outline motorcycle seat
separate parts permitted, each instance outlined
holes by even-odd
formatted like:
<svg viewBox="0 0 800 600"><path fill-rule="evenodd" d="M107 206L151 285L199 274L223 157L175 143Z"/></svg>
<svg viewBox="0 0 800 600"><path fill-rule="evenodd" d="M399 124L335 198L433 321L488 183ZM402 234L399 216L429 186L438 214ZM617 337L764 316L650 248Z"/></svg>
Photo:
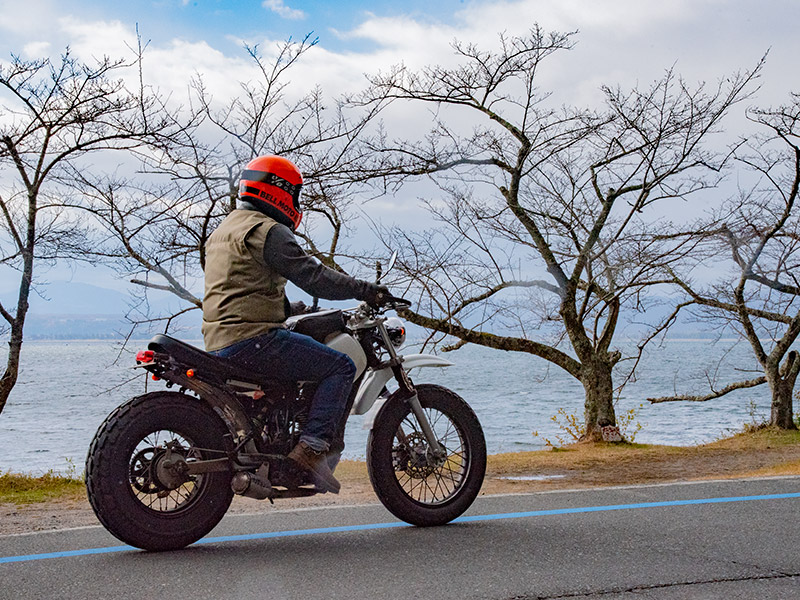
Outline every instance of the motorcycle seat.
<svg viewBox="0 0 800 600"><path fill-rule="evenodd" d="M264 379L263 375L256 374L250 369L243 367L228 359L212 355L191 345L166 335L158 334L151 339L148 345L148 349L159 352L168 354L182 364L199 372L211 372L223 379L234 379L246 382L261 383Z"/></svg>

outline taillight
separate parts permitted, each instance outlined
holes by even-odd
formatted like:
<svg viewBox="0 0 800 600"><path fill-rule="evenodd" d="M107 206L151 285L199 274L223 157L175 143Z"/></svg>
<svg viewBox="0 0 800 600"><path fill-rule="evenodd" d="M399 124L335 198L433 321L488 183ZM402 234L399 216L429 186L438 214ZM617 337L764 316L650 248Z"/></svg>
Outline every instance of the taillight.
<svg viewBox="0 0 800 600"><path fill-rule="evenodd" d="M150 350L142 351L136 354L136 359L137 363L146 363L153 362L154 358L154 351Z"/></svg>

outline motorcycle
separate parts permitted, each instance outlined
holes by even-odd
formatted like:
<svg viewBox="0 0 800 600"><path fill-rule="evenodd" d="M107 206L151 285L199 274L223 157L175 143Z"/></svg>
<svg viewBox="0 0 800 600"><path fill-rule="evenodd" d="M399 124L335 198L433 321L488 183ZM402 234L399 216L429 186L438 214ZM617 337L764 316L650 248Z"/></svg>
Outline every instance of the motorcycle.
<svg viewBox="0 0 800 600"><path fill-rule="evenodd" d="M183 548L208 534L224 516L235 494L264 501L320 494L311 475L286 457L300 437L315 386L309 382L286 383L259 377L227 359L216 357L167 335L156 335L136 358L137 366L175 390L154 391L132 398L113 411L101 425L90 446L86 462L86 485L91 506L105 528L124 543L147 550L159 551ZM407 372L414 368L451 366L451 362L430 354L399 355L406 328L398 318L384 313L410 307L410 301L391 296L380 310L363 303L354 309L322 311L291 318L286 325L348 355L358 368L347 414L373 416L367 443L366 461L370 482L381 503L397 518L417 526L444 525L459 516L472 504L482 485L486 464L486 446L481 426L471 407L456 393L439 385L413 383ZM339 458L335 452L328 458L333 467Z"/></svg>

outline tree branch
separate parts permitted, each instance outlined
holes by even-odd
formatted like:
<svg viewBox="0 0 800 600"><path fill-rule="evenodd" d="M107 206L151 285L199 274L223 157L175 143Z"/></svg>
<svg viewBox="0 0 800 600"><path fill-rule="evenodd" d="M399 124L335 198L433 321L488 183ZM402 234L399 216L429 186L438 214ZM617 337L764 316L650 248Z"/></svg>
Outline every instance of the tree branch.
<svg viewBox="0 0 800 600"><path fill-rule="evenodd" d="M745 389L761 385L767 382L766 375L750 380L733 383L719 390L703 396L687 395L683 395L652 398L647 398L647 401L654 404L659 403L677 401L703 402L723 396L733 391L740 389Z"/></svg>
<svg viewBox="0 0 800 600"><path fill-rule="evenodd" d="M575 377L579 379L581 374L581 367L580 363L568 355L548 345L521 338L504 337L489 333L472 330L442 319L437 319L421 315L409 309L403 309L401 316L420 326L453 336L467 342L501 350L523 352L538 356L560 367Z"/></svg>
<svg viewBox="0 0 800 600"><path fill-rule="evenodd" d="M2 304L1 302L0 305L0 316L1 316L10 324L8 325L13 325L15 321L14 317L6 310Z"/></svg>
<svg viewBox="0 0 800 600"><path fill-rule="evenodd" d="M191 303L198 308L202 307L202 301L197 298L181 286L169 285L162 285L132 278L131 283L142 286L146 288L170 292ZM171 282L176 280L170 276L169 279ZM164 275L165 271L161 270L162 275Z"/></svg>

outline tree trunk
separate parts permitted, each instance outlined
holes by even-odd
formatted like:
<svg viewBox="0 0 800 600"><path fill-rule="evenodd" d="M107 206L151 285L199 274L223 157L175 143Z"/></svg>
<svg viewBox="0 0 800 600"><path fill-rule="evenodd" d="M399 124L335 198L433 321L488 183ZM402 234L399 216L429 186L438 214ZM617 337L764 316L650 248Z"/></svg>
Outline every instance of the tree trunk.
<svg viewBox="0 0 800 600"><path fill-rule="evenodd" d="M596 356L593 360L584 362L582 366L580 379L585 389L585 418L586 431L583 439L597 441L602 439L602 427L616 425L616 420L613 399L613 385L612 374L613 364L608 360Z"/></svg>
<svg viewBox="0 0 800 600"><path fill-rule="evenodd" d="M9 344L9 353L6 368L0 381L0 414L3 410L12 390L17 380L19 369L19 364L22 341L22 333L21 328L13 327Z"/></svg>
<svg viewBox="0 0 800 600"><path fill-rule="evenodd" d="M771 411L769 424L784 430L795 430L797 427L793 419L793 382L790 382L778 376L774 381L768 378L772 394Z"/></svg>
<svg viewBox="0 0 800 600"><path fill-rule="evenodd" d="M3 411L11 392L17 381L19 370L21 349L23 342L24 323L29 309L29 298L33 279L34 259L35 219L36 210L34 197L29 196L28 245L23 253L23 272L20 281L19 292L15 314L11 321L11 328L9 346L9 352L6 369L0 381L0 414Z"/></svg>
<svg viewBox="0 0 800 600"><path fill-rule="evenodd" d="M787 353L784 363L780 365L780 355L776 351L768 358L764 369L771 393L771 411L769 425L786 430L793 430L798 429L793 419L793 393L800 366L800 357L796 351L792 350Z"/></svg>

